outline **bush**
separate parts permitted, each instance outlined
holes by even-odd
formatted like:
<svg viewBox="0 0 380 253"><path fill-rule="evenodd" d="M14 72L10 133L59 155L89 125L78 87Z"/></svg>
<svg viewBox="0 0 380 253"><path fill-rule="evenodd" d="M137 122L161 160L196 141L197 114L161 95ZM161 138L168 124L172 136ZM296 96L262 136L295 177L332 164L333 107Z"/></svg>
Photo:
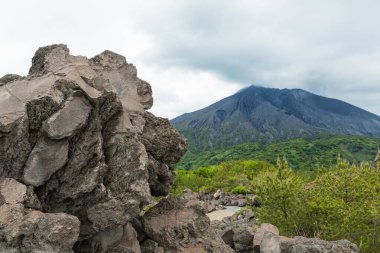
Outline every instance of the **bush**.
<svg viewBox="0 0 380 253"><path fill-rule="evenodd" d="M250 193L248 189L245 187L240 185L235 187L231 190L231 193L238 194L246 194Z"/></svg>
<svg viewBox="0 0 380 253"><path fill-rule="evenodd" d="M266 162L249 160L247 161L243 161L225 162L215 166L202 167L198 169L189 171L185 170L176 170L176 180L171 189L171 193L176 194L182 194L184 189L188 188L196 192L201 191L201 190L210 192L215 191L218 189L222 189L225 191L230 191L239 186L244 187L245 189L244 193L252 191L254 180L261 171L265 171L273 169L273 166Z"/></svg>
<svg viewBox="0 0 380 253"><path fill-rule="evenodd" d="M313 220L313 231L320 237L330 240L335 240L343 238L356 242L360 248L362 252L380 252L380 176L379 171L367 164L363 164L359 166L351 165L339 158L337 166L326 173L321 175L315 180L310 188L310 195L307 202L309 215Z"/></svg>
<svg viewBox="0 0 380 253"><path fill-rule="evenodd" d="M305 218L304 203L304 181L293 172L288 166L286 158L277 159L277 166L274 173L268 173L257 183L257 191L262 207L256 209L256 215L260 222L267 222L275 224L280 230L281 234L290 236L295 235L306 235L305 231L306 229L304 224Z"/></svg>
<svg viewBox="0 0 380 253"><path fill-rule="evenodd" d="M356 243L360 248L361 252L380 253L380 170L367 164L363 164L359 166L351 165L339 158L336 166L318 174L314 180L310 182L305 181L288 168L286 159L279 159L275 173L263 178L258 187L258 193L262 202L262 206L256 210L256 215L261 222L268 222L278 226L283 235L292 236L300 235L308 237L317 237L328 240L347 239Z"/></svg>

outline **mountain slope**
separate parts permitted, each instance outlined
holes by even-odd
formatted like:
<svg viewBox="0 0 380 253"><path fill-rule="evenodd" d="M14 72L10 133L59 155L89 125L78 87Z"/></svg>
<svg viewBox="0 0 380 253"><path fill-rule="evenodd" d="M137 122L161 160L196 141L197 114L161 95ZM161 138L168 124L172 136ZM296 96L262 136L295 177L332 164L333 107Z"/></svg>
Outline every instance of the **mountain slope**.
<svg viewBox="0 0 380 253"><path fill-rule="evenodd" d="M345 135L380 136L380 117L345 102L316 95L300 89L276 89L250 86L201 110L179 116L170 122L187 137L190 143L190 150L197 151L217 149L257 140L272 141L288 139L300 137L317 136L323 133Z"/></svg>
<svg viewBox="0 0 380 253"><path fill-rule="evenodd" d="M177 169L196 169L200 167L219 164L225 161L247 160L251 159L256 160L260 160L275 164L278 157L286 156L291 168L299 170L299 169L312 170L322 167L328 167L336 164L337 155L340 154L342 158L352 163L358 164L361 162L372 162L376 155L377 148L380 147L380 138L360 136L324 135L314 139L300 138L269 143L257 142L246 143L223 149L199 152L195 153L191 152L187 152L176 166Z"/></svg>

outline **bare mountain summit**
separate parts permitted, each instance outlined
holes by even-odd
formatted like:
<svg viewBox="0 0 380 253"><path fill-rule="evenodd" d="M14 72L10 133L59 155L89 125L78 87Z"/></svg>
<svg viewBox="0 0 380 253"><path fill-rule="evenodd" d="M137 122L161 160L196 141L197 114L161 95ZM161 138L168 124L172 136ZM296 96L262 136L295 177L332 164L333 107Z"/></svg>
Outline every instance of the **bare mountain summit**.
<svg viewBox="0 0 380 253"><path fill-rule="evenodd" d="M190 147L202 150L232 146L241 143L258 140L277 140L308 136L315 136L322 133L373 136L380 136L380 117L364 110L339 100L324 97L299 89L276 89L250 86L201 110L179 116L171 121L190 141Z"/></svg>

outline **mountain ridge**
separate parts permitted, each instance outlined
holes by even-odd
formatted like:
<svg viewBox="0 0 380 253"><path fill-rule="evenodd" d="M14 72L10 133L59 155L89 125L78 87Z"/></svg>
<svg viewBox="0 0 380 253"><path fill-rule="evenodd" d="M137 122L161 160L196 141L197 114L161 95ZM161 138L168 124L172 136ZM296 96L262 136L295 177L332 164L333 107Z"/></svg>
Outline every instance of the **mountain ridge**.
<svg viewBox="0 0 380 253"><path fill-rule="evenodd" d="M380 136L380 116L364 110L341 100L325 97L300 89L282 89L268 88L252 85L242 89L236 93L206 107L190 113L186 113L171 120L171 123L189 139L190 149L205 150L232 146L247 142L261 140L270 141L309 136L317 136L322 133L345 135Z"/></svg>

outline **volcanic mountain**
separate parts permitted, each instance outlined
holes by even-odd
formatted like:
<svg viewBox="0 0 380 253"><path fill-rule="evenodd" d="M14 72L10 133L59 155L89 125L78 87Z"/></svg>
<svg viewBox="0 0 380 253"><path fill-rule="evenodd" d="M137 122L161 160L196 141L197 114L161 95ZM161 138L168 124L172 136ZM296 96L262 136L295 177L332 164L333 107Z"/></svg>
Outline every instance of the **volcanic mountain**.
<svg viewBox="0 0 380 253"><path fill-rule="evenodd" d="M380 116L374 114L342 101L321 96L299 89L279 89L250 86L236 93L200 110L182 115L171 120L172 124L188 138L192 149L207 150L232 146L242 143L261 140L272 141L303 137L311 137L323 134L380 136Z"/></svg>

